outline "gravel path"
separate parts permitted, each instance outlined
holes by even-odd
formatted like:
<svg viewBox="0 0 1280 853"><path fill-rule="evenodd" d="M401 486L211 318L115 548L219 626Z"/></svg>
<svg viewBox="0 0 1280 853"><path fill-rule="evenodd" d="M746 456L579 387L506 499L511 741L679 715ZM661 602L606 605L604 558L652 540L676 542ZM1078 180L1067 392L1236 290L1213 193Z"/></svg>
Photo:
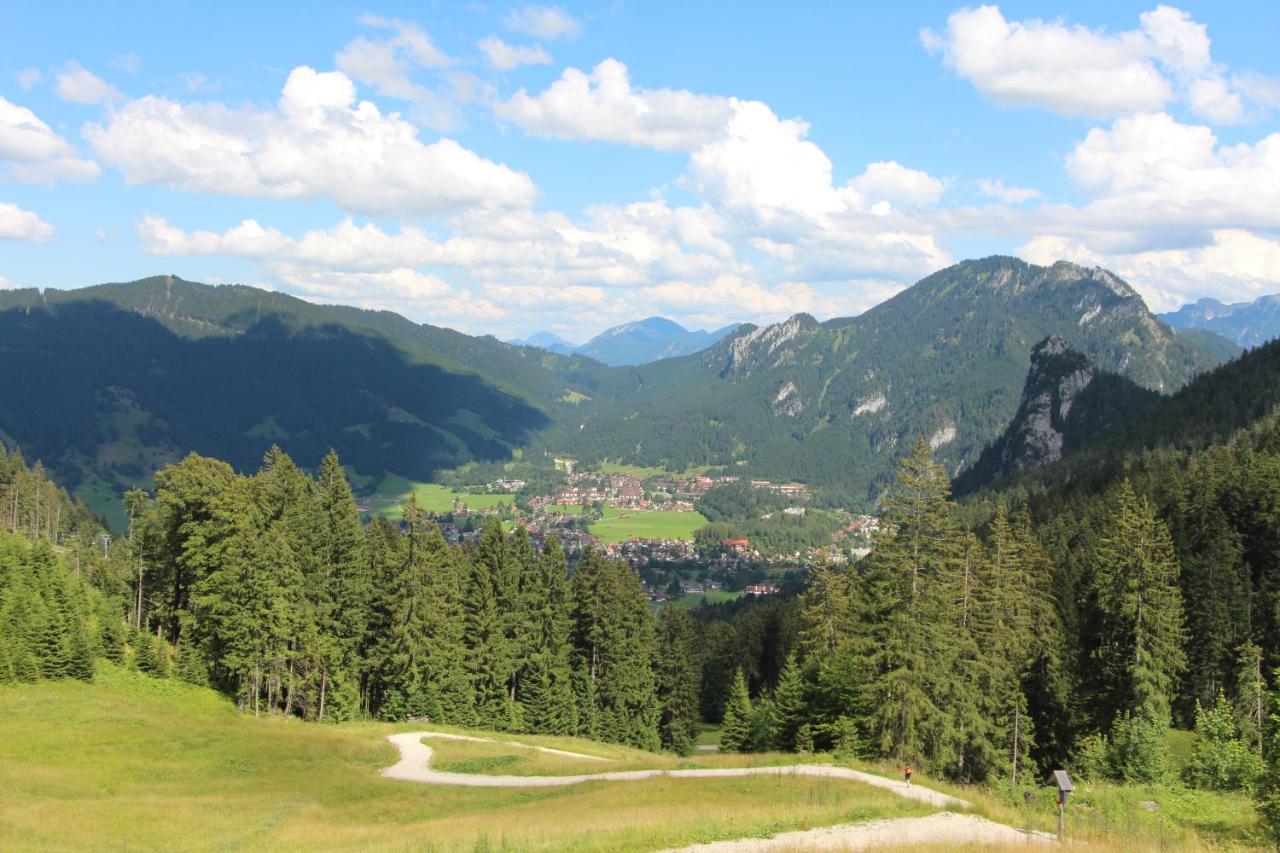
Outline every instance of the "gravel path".
<svg viewBox="0 0 1280 853"><path fill-rule="evenodd" d="M973 815L942 812L931 816L874 820L861 823L783 833L768 839L758 838L716 842L681 848L677 853L750 853L773 850L859 850L892 845L906 846L926 843L955 845L972 844L1000 845L1041 844L1053 843L1056 839L1046 834L1020 830Z"/></svg>
<svg viewBox="0 0 1280 853"><path fill-rule="evenodd" d="M934 790L847 768L824 765L797 765L772 767L619 771L559 776L524 776L453 773L431 770L430 765L432 749L421 741L425 737L508 744L512 742L427 731L388 735L388 740L399 748L401 757L396 764L382 771L383 777L420 783L477 787L537 787L564 786L596 781L634 781L658 777L683 778L716 778L750 776L800 776L845 779L886 789L904 797L939 807L969 807L968 802ZM540 747L531 747L544 752L585 759L602 760L597 757ZM528 744L512 744L528 748Z"/></svg>

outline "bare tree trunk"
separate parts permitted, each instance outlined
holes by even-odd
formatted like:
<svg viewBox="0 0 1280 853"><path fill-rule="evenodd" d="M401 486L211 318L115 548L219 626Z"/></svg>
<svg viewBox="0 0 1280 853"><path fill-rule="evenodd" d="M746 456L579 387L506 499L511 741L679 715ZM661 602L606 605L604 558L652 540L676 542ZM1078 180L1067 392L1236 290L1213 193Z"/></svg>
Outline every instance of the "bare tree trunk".
<svg viewBox="0 0 1280 853"><path fill-rule="evenodd" d="M137 588L135 614L135 630L140 630L142 621L143 593L143 565L141 559L137 560Z"/></svg>
<svg viewBox="0 0 1280 853"><path fill-rule="evenodd" d="M285 706L284 713L286 717L290 716L292 712L294 692L294 664L292 658L289 663L288 674L288 682L285 695Z"/></svg>
<svg viewBox="0 0 1280 853"><path fill-rule="evenodd" d="M323 721L325 710L327 679L327 671L322 667L321 672L319 703L318 721Z"/></svg>
<svg viewBox="0 0 1280 853"><path fill-rule="evenodd" d="M1019 765L1020 753L1020 697L1015 697L1015 708L1014 731L1012 773L1012 783L1016 788Z"/></svg>

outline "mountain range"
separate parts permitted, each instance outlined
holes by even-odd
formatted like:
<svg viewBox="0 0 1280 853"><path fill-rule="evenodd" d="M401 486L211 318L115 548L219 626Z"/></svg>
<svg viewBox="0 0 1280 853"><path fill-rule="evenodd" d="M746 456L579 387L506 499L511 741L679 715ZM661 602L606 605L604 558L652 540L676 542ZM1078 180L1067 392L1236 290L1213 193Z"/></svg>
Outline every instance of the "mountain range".
<svg viewBox="0 0 1280 853"><path fill-rule="evenodd" d="M1263 296L1251 302L1225 304L1213 298L1204 298L1192 304L1185 305L1177 311L1159 315L1160 319L1169 325L1178 328L1207 330L1228 339L1243 347L1254 347L1280 336L1280 294Z"/></svg>
<svg viewBox="0 0 1280 853"><path fill-rule="evenodd" d="M575 345L548 331L542 331L523 339L508 341L514 345L539 347L555 353L584 355L611 366L637 365L698 352L712 345L736 329L736 323L714 331L688 330L679 324L663 317L654 316L638 321L618 325L608 329L581 345Z"/></svg>
<svg viewBox="0 0 1280 853"><path fill-rule="evenodd" d="M1104 371L1115 372L1152 391L1168 393L1223 360L1219 352L1166 326L1153 316L1135 291L1112 273L1062 262L1043 268L1013 258L995 257L961 263L940 271L857 317L820 322L804 314L768 327L745 326L702 353L635 368L634 386L621 396L586 407L567 429L553 426L548 440L588 458L624 455L629 461L678 469L691 465L725 465L773 479L792 478L821 485L849 499L873 501L896 456L922 436L953 474L974 463L985 446L999 435L1016 413L1034 345L1055 332Z"/></svg>
<svg viewBox="0 0 1280 853"><path fill-rule="evenodd" d="M953 473L973 464L1016 414L1034 345L1054 333L1098 367L1155 392L1169 393L1220 361L1232 345L1208 333L1181 334L1157 320L1130 286L1106 271L1061 263L1046 268L998 256L949 266L857 317L820 322L803 313L771 326L742 325L699 353L623 367L412 322L396 314L308 303L291 296L242 286L208 286L166 276L68 291L0 291L0 441L39 459L67 486L104 499L128 487L145 486L156 468L191 451L226 459L239 469L251 470L273 443L310 465L332 446L366 488L389 472L424 481L463 464L570 455L584 462L611 459L682 470L691 464L722 468L746 475L808 482L821 498L870 505L898 452L923 435Z"/></svg>

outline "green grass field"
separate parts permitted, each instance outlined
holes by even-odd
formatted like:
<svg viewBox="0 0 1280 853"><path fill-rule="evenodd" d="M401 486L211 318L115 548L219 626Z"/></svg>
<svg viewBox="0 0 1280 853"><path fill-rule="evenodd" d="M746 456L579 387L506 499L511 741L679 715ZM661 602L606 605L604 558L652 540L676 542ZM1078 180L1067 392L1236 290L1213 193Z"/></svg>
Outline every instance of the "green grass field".
<svg viewBox="0 0 1280 853"><path fill-rule="evenodd" d="M638 782L583 784L564 788L500 789L438 787L382 779L377 772L398 758L385 734L415 727L370 723L326 725L246 717L216 693L104 666L97 684L51 683L0 689L0 849L238 850L243 849L644 850L876 818L926 813L929 809L884 791L838 780L795 778L655 779ZM521 740L621 758L624 765L674 766L679 760L574 739L528 737ZM466 743L448 758L484 772L512 773L505 756L528 752L517 748ZM727 756L728 761L783 761L781 756ZM701 764L719 758L696 756Z"/></svg>
<svg viewBox="0 0 1280 853"><path fill-rule="evenodd" d="M688 512L665 510L643 511L619 510L612 507L605 507L602 519L589 527L589 532L604 542L622 542L635 538L646 539L657 538L692 540L693 532L708 522L702 514L695 511Z"/></svg>
<svg viewBox="0 0 1280 853"><path fill-rule="evenodd" d="M692 466L683 471L671 471L663 467L633 465L607 461L600 464L599 469L601 473L620 473L629 474L644 479L663 476L690 477L711 470L711 466Z"/></svg>
<svg viewBox="0 0 1280 853"><path fill-rule="evenodd" d="M666 606L674 606L686 610L691 610L700 606L704 600L709 604L715 604L738 599L744 594L740 591L711 590L703 593L689 593L669 601Z"/></svg>
<svg viewBox="0 0 1280 853"><path fill-rule="evenodd" d="M396 520L402 518L402 505L412 494L416 494L419 506L428 511L445 512L451 510L455 499L461 499L471 510L490 509L503 504L510 506L514 504L514 496L510 494L472 494L459 492L439 484L417 482L392 474L383 478L374 491L373 495L367 499L374 515Z"/></svg>
<svg viewBox="0 0 1280 853"><path fill-rule="evenodd" d="M886 791L840 780L794 777L679 779L589 783L561 788L494 789L429 786L383 779L378 772L399 757L384 735L423 726L359 722L331 726L241 715L224 696L101 663L97 683L57 682L0 689L0 849L232 850L236 849L649 850L703 841L772 835L782 831L935 811ZM1068 817L1069 834L1095 851L1264 849L1248 797L1186 790L1176 784L1138 787L1079 784ZM439 770L510 775L577 773L608 769L750 766L832 760L831 756L694 754L688 760L575 738L479 734L611 758L608 763L539 753L518 745L429 740ZM1044 830L1055 824L1052 793L1041 787L1031 808L1023 805L1019 789L987 791L921 779L922 783L972 801L976 813L1005 824ZM896 776L896 766L842 760L845 765ZM698 743L713 743L719 732L707 726Z"/></svg>

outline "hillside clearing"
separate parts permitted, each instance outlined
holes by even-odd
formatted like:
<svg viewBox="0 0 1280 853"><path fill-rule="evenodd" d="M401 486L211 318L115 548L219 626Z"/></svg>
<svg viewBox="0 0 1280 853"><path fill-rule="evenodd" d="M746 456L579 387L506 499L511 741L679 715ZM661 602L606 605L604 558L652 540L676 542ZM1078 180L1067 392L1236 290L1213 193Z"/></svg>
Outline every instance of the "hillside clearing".
<svg viewBox="0 0 1280 853"><path fill-rule="evenodd" d="M648 850L878 818L920 815L929 810L886 791L826 778L767 777L688 779L657 778L629 783L620 799L617 785L596 782L559 788L510 789L411 785L379 778L379 770L394 763L396 751L384 738L399 727L382 723L306 724L293 720L244 717L220 695L171 681L155 680L106 664L96 684L48 683L0 690L0 849L78 849L108 847L153 850L201 850L234 848L353 849L418 847L428 841L437 851L501 847L538 850ZM582 740L520 737L521 742L611 757L636 752Z"/></svg>

